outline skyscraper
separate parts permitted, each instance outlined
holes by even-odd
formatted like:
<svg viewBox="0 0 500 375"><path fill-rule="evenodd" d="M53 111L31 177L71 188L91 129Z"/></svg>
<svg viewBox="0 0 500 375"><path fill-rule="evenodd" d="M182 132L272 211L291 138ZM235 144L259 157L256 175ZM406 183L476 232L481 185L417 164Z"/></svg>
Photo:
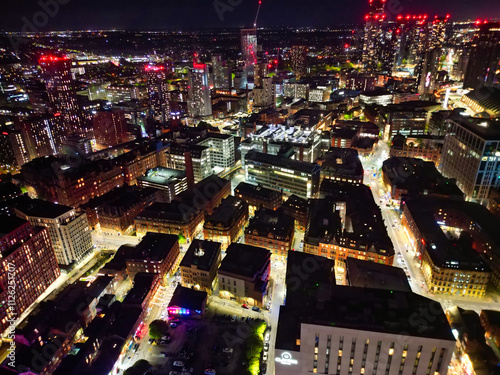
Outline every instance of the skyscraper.
<svg viewBox="0 0 500 375"><path fill-rule="evenodd" d="M370 0L370 13L364 17L366 21L365 26L363 53L362 60L367 71L373 71L377 69L381 63L381 59L382 49L384 46L385 37L383 29L385 18L384 8L385 6L385 0Z"/></svg>
<svg viewBox="0 0 500 375"><path fill-rule="evenodd" d="M194 63L193 68L189 70L188 75L188 113L190 117L199 117L210 116L212 113L212 108L210 90L208 83L208 68L206 64L198 63Z"/></svg>
<svg viewBox="0 0 500 375"><path fill-rule="evenodd" d="M292 71L298 79L306 73L306 59L307 47L302 45L293 45L291 51L291 63Z"/></svg>
<svg viewBox="0 0 500 375"><path fill-rule="evenodd" d="M65 56L57 57L59 56L48 55L50 56L42 56L39 61L44 79L49 100L55 112L61 114L62 118L62 125L64 134L68 135L72 133L80 133L85 132L82 126L82 121L78 104L75 90L71 73L71 68L72 64L70 59Z"/></svg>
<svg viewBox="0 0 500 375"><path fill-rule="evenodd" d="M163 122L167 121L170 117L170 102L169 104L170 97L168 89L166 70L165 66L153 65L146 65L145 70L147 77L147 81L150 104L153 118L158 121Z"/></svg>
<svg viewBox="0 0 500 375"><path fill-rule="evenodd" d="M230 89L231 85L231 68L226 65L224 60L223 60L221 55L213 55L212 58L212 69L214 88L219 89Z"/></svg>
<svg viewBox="0 0 500 375"><path fill-rule="evenodd" d="M257 32L255 28L250 29L241 29L241 43L242 59L244 66L244 70L247 77L253 76L254 71L254 65L257 61Z"/></svg>
<svg viewBox="0 0 500 375"><path fill-rule="evenodd" d="M464 79L464 88L476 88L482 85L487 86L491 86L500 82L500 23L487 23L480 26L478 32L474 38L471 51L468 65Z"/></svg>

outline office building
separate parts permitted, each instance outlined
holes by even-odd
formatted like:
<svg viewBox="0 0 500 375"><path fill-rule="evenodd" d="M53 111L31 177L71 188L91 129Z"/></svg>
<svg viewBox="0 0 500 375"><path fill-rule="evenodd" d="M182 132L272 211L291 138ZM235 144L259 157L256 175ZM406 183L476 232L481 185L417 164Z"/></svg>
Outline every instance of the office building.
<svg viewBox="0 0 500 375"><path fill-rule="evenodd" d="M34 226L42 226L48 228L48 232L58 263L64 267L74 262L78 262L82 257L93 249L93 245L88 221L85 213L77 212L74 208L35 199L21 203L16 209L16 213L21 219L29 221Z"/></svg>
<svg viewBox="0 0 500 375"><path fill-rule="evenodd" d="M204 138L196 143L200 146L208 147L210 154L210 160L212 169L214 169L218 171L230 168L234 166L236 162L235 157L235 150L234 139L233 135L214 133L209 132Z"/></svg>
<svg viewBox="0 0 500 375"><path fill-rule="evenodd" d="M171 115L170 104L170 95L167 80L167 70L165 66L159 65L146 65L145 70L147 81L147 86L152 116L154 119L162 123L170 119Z"/></svg>
<svg viewBox="0 0 500 375"><path fill-rule="evenodd" d="M169 203L179 194L188 189L188 184L186 174L185 172L180 170L157 167L147 171L145 175L137 178L137 185L142 188L152 188L160 191L160 200Z"/></svg>
<svg viewBox="0 0 500 375"><path fill-rule="evenodd" d="M251 93L251 97L253 101L252 107L254 112L259 112L262 110L275 107L276 95L275 90L275 86L272 81L273 79L270 77L262 77L259 82L259 85L255 86Z"/></svg>
<svg viewBox="0 0 500 375"><path fill-rule="evenodd" d="M417 158L426 161L430 161L434 163L437 168L440 165L441 155L444 142L444 136L423 135L416 137L406 137L401 134L397 134L392 140L389 156L392 157Z"/></svg>
<svg viewBox="0 0 500 375"><path fill-rule="evenodd" d="M306 74L306 66L307 46L299 45L293 45L291 49L291 65L292 71L295 75L297 79L299 79Z"/></svg>
<svg viewBox="0 0 500 375"><path fill-rule="evenodd" d="M460 200L464 199L464 194L457 186L454 180L443 177L438 171L434 163L421 160L423 159L412 158L392 157L383 161L382 168L382 179L391 199L396 201L400 201L408 197L420 195L435 196L452 198Z"/></svg>
<svg viewBox="0 0 500 375"><path fill-rule="evenodd" d="M46 114L44 115L29 117L21 122L17 127L21 132L28 151L29 159L32 160L38 157L42 157L46 156L59 154L62 150L65 135L62 131L63 125L62 120L62 116Z"/></svg>
<svg viewBox="0 0 500 375"><path fill-rule="evenodd" d="M257 246L265 248L271 251L272 255L278 256L282 258L287 256L288 252L291 251L294 242L295 222L294 218L285 213L279 209L277 211L261 208L256 212L254 217L250 219L249 223L245 230L245 243L249 245Z"/></svg>
<svg viewBox="0 0 500 375"><path fill-rule="evenodd" d="M378 116L377 122L383 133L383 139L387 141L392 139L397 134L401 134L405 136L414 136L425 135L426 127L430 119L430 112L439 108L439 104L434 102L418 101L411 101L398 104L391 104L382 108Z"/></svg>
<svg viewBox="0 0 500 375"><path fill-rule="evenodd" d="M245 155L245 178L247 182L255 183L271 189L281 190L288 194L295 194L302 197L308 198L315 197L319 190L320 169L319 165L301 161L289 159L283 156L272 155L251 151Z"/></svg>
<svg viewBox="0 0 500 375"><path fill-rule="evenodd" d="M59 268L49 236L48 229L39 226L34 227L28 222L16 217L0 217L0 226L2 230L0 241L1 262L0 281L2 288L0 295L1 300L4 301L0 307L0 331L4 332L10 325L8 319L16 320L27 309L35 302L60 275ZM14 293L16 298L12 300L12 280L16 280Z"/></svg>
<svg viewBox="0 0 500 375"><path fill-rule="evenodd" d="M228 247L225 258L222 261L218 273L219 295L222 298L235 300L240 303L252 306L262 307L267 305L268 299L268 289L271 261L271 255L270 251L259 247L233 243Z"/></svg>
<svg viewBox="0 0 500 375"><path fill-rule="evenodd" d="M344 148L332 147L328 152L317 160L317 162L321 167L321 181L324 179L329 179L340 182L344 182L356 184L363 184L364 172L357 150L350 148Z"/></svg>
<svg viewBox="0 0 500 375"><path fill-rule="evenodd" d="M384 373L388 375L407 374L447 374L456 342L440 304L432 300L407 291L356 287L335 285L335 276L333 262L306 254L295 252L289 255L286 274L287 296L285 305L280 307L274 358L276 375L290 375L310 373L343 374L367 374ZM424 318L432 315L432 319Z"/></svg>
<svg viewBox="0 0 500 375"><path fill-rule="evenodd" d="M88 203L80 206L85 212L91 229L99 231L103 233L117 235L130 235L135 231L134 218L146 207L157 201L163 201L157 198L159 194L158 190L151 188L142 188L136 185L131 186L125 185L125 186L117 188L101 196L91 199Z"/></svg>
<svg viewBox="0 0 500 375"><path fill-rule="evenodd" d="M73 80L71 72L72 62L67 56L60 56L46 55L39 58L39 63L42 69L42 74L44 79L48 97L55 114L60 113L63 119L63 133L67 135L74 133L85 135L86 131L82 126L82 122Z"/></svg>
<svg viewBox="0 0 500 375"><path fill-rule="evenodd" d="M113 110L102 110L97 112L93 120L94 137L99 148L106 148L115 146L128 140L127 129L127 124L124 111L115 109Z"/></svg>
<svg viewBox="0 0 500 375"><path fill-rule="evenodd" d="M183 258L180 264L181 278L181 282L182 286L206 292L210 296L217 285L217 274L221 261L221 244L217 242L196 239L191 244Z"/></svg>
<svg viewBox="0 0 500 375"><path fill-rule="evenodd" d="M219 242L223 251L225 251L232 242L236 242L239 238L243 236L243 232L248 220L248 204L242 199L232 196L227 196L220 204L213 212L213 213L205 218L204 229L204 239L212 241Z"/></svg>
<svg viewBox="0 0 500 375"><path fill-rule="evenodd" d="M484 86L473 90L463 95L462 100L467 106L469 110L474 111L474 117L487 118L500 118L500 88L496 87L488 87Z"/></svg>
<svg viewBox="0 0 500 375"><path fill-rule="evenodd" d="M260 185L255 185L244 182L240 182L234 190L234 196L241 198L249 205L250 215L253 216L255 211L261 207L273 210L277 210L283 201L283 196L282 191L275 190L266 188Z"/></svg>
<svg viewBox="0 0 500 375"><path fill-rule="evenodd" d="M471 88L475 89L481 86L492 86L498 83L498 72L500 65L500 23L496 22L482 24L472 42L472 46L466 72L464 78L464 88Z"/></svg>
<svg viewBox="0 0 500 375"><path fill-rule="evenodd" d="M434 199L426 197L407 200L403 210L402 224L415 247L418 257L421 261L421 267L425 281L430 292L436 294L477 298L483 298L492 272L487 262L480 255L479 248L485 245L483 237L489 228L470 230L475 218L468 213L479 209L472 203L451 201L442 199ZM498 262L497 256L494 264L496 269ZM496 243L486 245L497 247ZM487 254L492 251L488 249Z"/></svg>
<svg viewBox="0 0 500 375"><path fill-rule="evenodd" d="M206 64L198 63L194 63L192 69L189 69L188 76L188 113L191 118L212 116L212 107L210 89L208 81L208 68Z"/></svg>
<svg viewBox="0 0 500 375"><path fill-rule="evenodd" d="M141 240L139 244L135 246L126 245L126 265L127 273L131 279L134 279L136 274L141 273L151 273L160 275L160 280L168 281L168 275L172 276L176 273L178 265L180 252L178 235L155 233L147 233Z"/></svg>
<svg viewBox="0 0 500 375"><path fill-rule="evenodd" d="M301 198L295 195L291 195L281 206L281 211L295 219L295 228L300 231L304 232L307 226L307 221L309 205L309 201L303 198Z"/></svg>
<svg viewBox="0 0 500 375"><path fill-rule="evenodd" d="M456 179L457 185L464 193L468 199L486 204L492 189L500 187L500 180L498 172L500 145L500 121L486 120L459 117L448 120L450 126L445 138L441 159L440 169L445 177Z"/></svg>
<svg viewBox="0 0 500 375"><path fill-rule="evenodd" d="M212 175L212 166L210 149L208 147L189 144L171 144L165 152L166 158L166 166L169 168L182 171L185 171L188 181L188 185L193 185Z"/></svg>

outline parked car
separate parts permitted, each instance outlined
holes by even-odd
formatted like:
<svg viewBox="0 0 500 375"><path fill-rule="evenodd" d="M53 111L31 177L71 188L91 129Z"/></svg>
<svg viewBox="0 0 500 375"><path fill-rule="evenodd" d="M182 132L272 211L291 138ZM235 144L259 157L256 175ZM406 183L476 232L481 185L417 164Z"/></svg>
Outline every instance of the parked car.
<svg viewBox="0 0 500 375"><path fill-rule="evenodd" d="M252 310L256 312L260 312L260 308L255 306L251 308L253 309Z"/></svg>
<svg viewBox="0 0 500 375"><path fill-rule="evenodd" d="M206 375L216 375L216 371L213 369L206 369L204 373Z"/></svg>
<svg viewBox="0 0 500 375"><path fill-rule="evenodd" d="M242 308L247 309L249 308L248 305L244 304L243 303Z"/></svg>
<svg viewBox="0 0 500 375"><path fill-rule="evenodd" d="M174 329L178 327L178 324L176 323L170 323L170 328L173 328Z"/></svg>
<svg viewBox="0 0 500 375"><path fill-rule="evenodd" d="M176 367L178 367L183 368L184 366L184 362L180 360L177 360L173 362L173 366Z"/></svg>
<svg viewBox="0 0 500 375"><path fill-rule="evenodd" d="M223 352L226 353L233 353L233 349L231 348L230 348L227 347L223 349Z"/></svg>

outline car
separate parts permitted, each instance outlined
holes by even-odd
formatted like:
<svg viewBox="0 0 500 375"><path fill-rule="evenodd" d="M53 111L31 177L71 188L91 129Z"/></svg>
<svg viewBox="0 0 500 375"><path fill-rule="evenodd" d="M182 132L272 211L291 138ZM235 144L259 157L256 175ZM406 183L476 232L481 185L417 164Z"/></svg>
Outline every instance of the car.
<svg viewBox="0 0 500 375"><path fill-rule="evenodd" d="M174 329L178 327L178 324L176 323L170 323L170 328L173 328Z"/></svg>
<svg viewBox="0 0 500 375"><path fill-rule="evenodd" d="M255 306L251 308L253 309L252 310L256 312L260 312L260 308Z"/></svg>
<svg viewBox="0 0 500 375"><path fill-rule="evenodd" d="M170 336L165 335L161 337L161 340L165 340L166 341L170 339Z"/></svg>
<svg viewBox="0 0 500 375"><path fill-rule="evenodd" d="M248 309L249 308L248 305L244 304L241 306L241 307L245 309Z"/></svg>
<svg viewBox="0 0 500 375"><path fill-rule="evenodd" d="M231 348L226 347L226 348L223 349L223 353L233 353L233 349Z"/></svg>
<svg viewBox="0 0 500 375"><path fill-rule="evenodd" d="M149 338L148 341L149 344L155 344L156 342L156 340L152 338Z"/></svg>
<svg viewBox="0 0 500 375"><path fill-rule="evenodd" d="M206 375L216 375L216 371L213 369L206 369L204 373Z"/></svg>
<svg viewBox="0 0 500 375"><path fill-rule="evenodd" d="M268 353L266 352L264 352L263 355L263 361L267 361L268 357Z"/></svg>
<svg viewBox="0 0 500 375"><path fill-rule="evenodd" d="M269 350L269 344L267 341L264 345L264 350L267 351Z"/></svg>
<svg viewBox="0 0 500 375"><path fill-rule="evenodd" d="M177 360L173 362L173 366L176 367L178 367L183 368L184 366L184 362L180 360Z"/></svg>
<svg viewBox="0 0 500 375"><path fill-rule="evenodd" d="M231 322L235 322L236 320L236 315L233 315L231 318Z"/></svg>

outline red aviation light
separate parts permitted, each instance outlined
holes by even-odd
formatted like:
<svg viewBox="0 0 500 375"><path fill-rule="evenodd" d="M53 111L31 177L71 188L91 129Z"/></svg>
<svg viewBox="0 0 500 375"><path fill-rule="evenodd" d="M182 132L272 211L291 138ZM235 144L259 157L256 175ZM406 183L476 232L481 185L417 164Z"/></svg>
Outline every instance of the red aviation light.
<svg viewBox="0 0 500 375"><path fill-rule="evenodd" d="M428 17L428 15L426 14L422 17L425 19L429 18Z"/></svg>
<svg viewBox="0 0 500 375"><path fill-rule="evenodd" d="M410 19L410 15L407 15L406 18L408 21Z"/></svg>
<svg viewBox="0 0 500 375"><path fill-rule="evenodd" d="M397 19L400 20L403 18L401 15L398 15Z"/></svg>
<svg viewBox="0 0 500 375"><path fill-rule="evenodd" d="M447 14L446 17L448 20L450 18L450 14Z"/></svg>
<svg viewBox="0 0 500 375"><path fill-rule="evenodd" d="M371 17L368 15L366 15L365 18L367 20Z"/></svg>

